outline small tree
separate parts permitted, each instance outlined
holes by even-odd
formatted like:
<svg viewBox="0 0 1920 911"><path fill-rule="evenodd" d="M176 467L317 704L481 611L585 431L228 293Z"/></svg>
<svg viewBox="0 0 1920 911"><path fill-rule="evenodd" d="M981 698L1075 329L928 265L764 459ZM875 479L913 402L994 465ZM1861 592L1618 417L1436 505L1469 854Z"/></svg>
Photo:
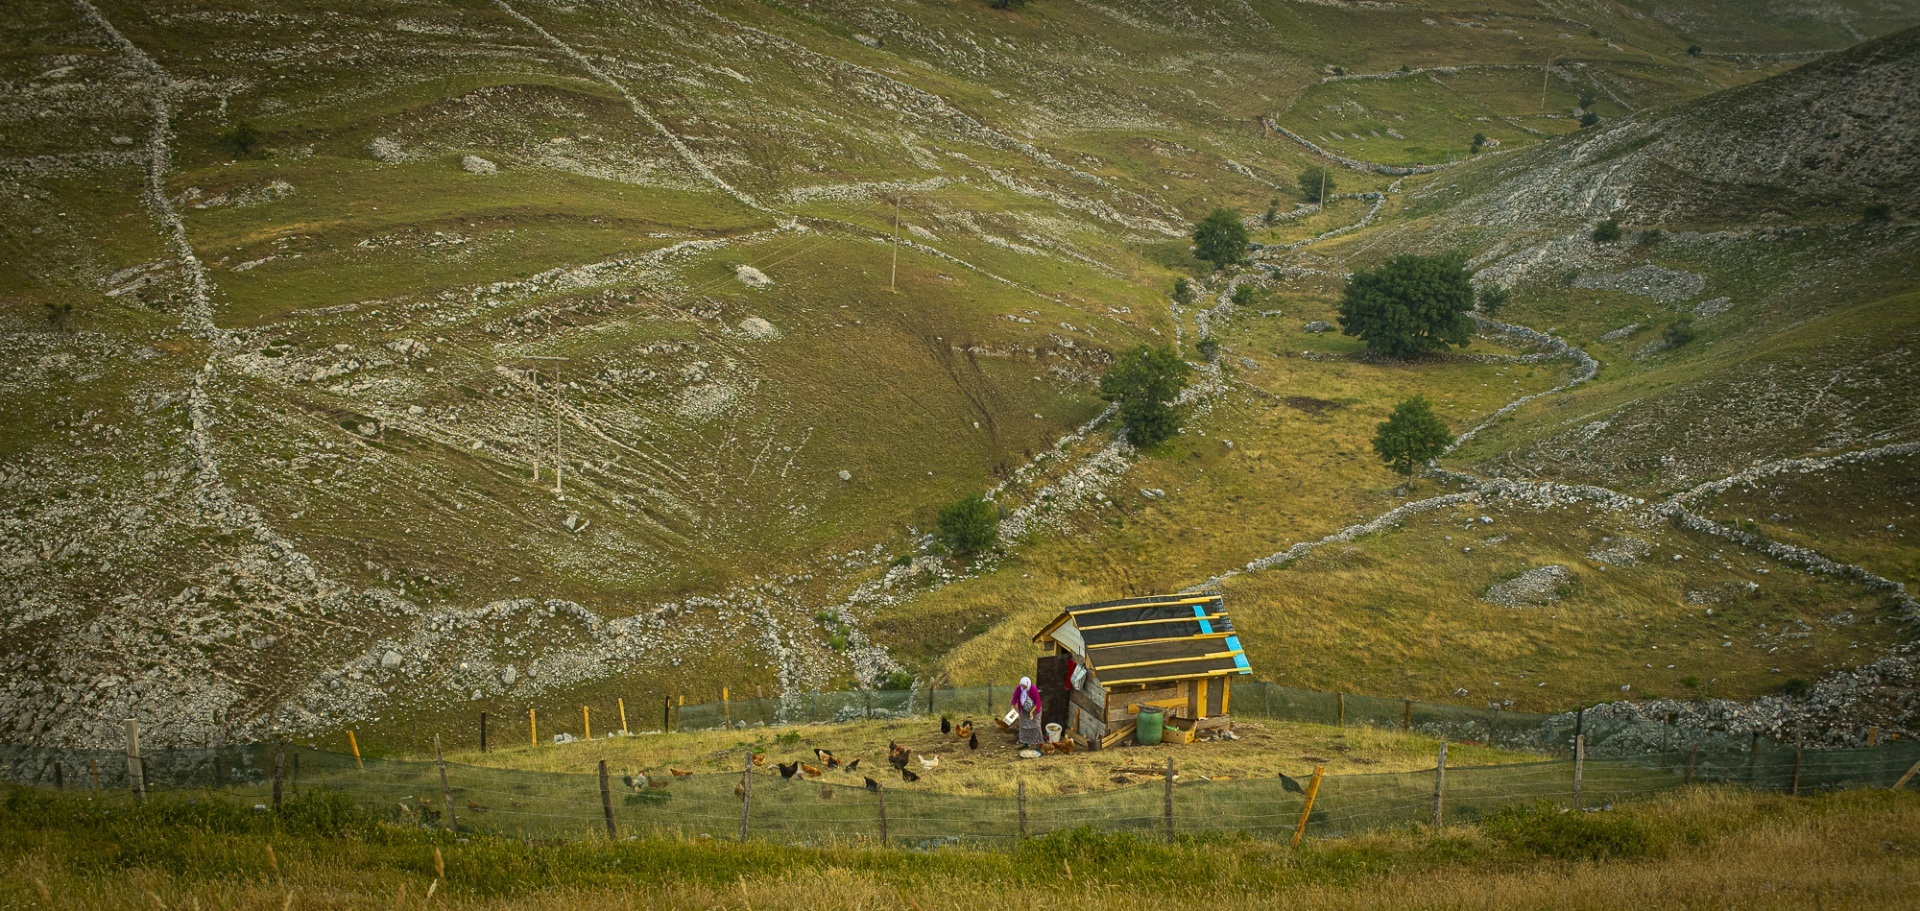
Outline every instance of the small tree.
<svg viewBox="0 0 1920 911"><path fill-rule="evenodd" d="M1102 399L1119 404L1121 422L1129 440L1136 446L1144 448L1156 445L1178 433L1181 425L1180 415L1171 402L1185 388L1191 368L1169 348L1142 345L1123 354L1100 380L1099 387Z"/></svg>
<svg viewBox="0 0 1920 911"><path fill-rule="evenodd" d="M1172 293L1173 300L1180 305L1190 305L1194 300L1195 294L1192 282L1184 276L1175 280Z"/></svg>
<svg viewBox="0 0 1920 911"><path fill-rule="evenodd" d="M1687 48L1686 53L1690 56L1696 57L1700 56L1703 50L1698 44L1692 44Z"/></svg>
<svg viewBox="0 0 1920 911"><path fill-rule="evenodd" d="M1682 318L1668 325L1663 334L1664 341L1668 348L1676 348L1684 346L1693 340L1696 334L1690 318Z"/></svg>
<svg viewBox="0 0 1920 911"><path fill-rule="evenodd" d="M1243 284L1235 287L1230 299L1235 306L1251 306L1256 302L1255 289L1249 285Z"/></svg>
<svg viewBox="0 0 1920 911"><path fill-rule="evenodd" d="M69 320L73 310L73 302L45 302L45 307L49 324L54 330L63 332L67 329Z"/></svg>
<svg viewBox="0 0 1920 911"><path fill-rule="evenodd" d="M261 139L261 135L257 128L249 122L243 120L221 134L218 139L219 144L237 158L249 157L257 148Z"/></svg>
<svg viewBox="0 0 1920 911"><path fill-rule="evenodd" d="M1333 194L1337 188L1330 171L1320 166L1309 166L1298 175L1297 182L1306 201L1323 204L1325 197Z"/></svg>
<svg viewBox="0 0 1920 911"><path fill-rule="evenodd" d="M1218 340L1210 335L1204 335L1196 344L1196 350L1204 360L1210 363L1217 359L1221 347Z"/></svg>
<svg viewBox="0 0 1920 911"><path fill-rule="evenodd" d="M1651 246L1659 244L1664 238L1664 233L1661 228L1650 228L1640 232L1638 239L1638 243L1644 246Z"/></svg>
<svg viewBox="0 0 1920 911"><path fill-rule="evenodd" d="M1477 154L1485 145L1487 141L1487 136L1483 133L1477 132L1474 136L1471 143L1471 152Z"/></svg>
<svg viewBox="0 0 1920 911"><path fill-rule="evenodd" d="M1489 316L1496 316L1510 300L1510 293L1508 289L1489 283L1480 287L1477 294L1479 305L1479 310Z"/></svg>
<svg viewBox="0 0 1920 911"><path fill-rule="evenodd" d="M999 506L979 495L975 494L940 509L936 523L936 540L956 556L971 557L990 550L999 543Z"/></svg>
<svg viewBox="0 0 1920 911"><path fill-rule="evenodd" d="M1885 203L1876 203L1866 206L1863 212L1863 221L1868 224L1878 224L1890 222L1893 214L1892 205Z"/></svg>
<svg viewBox="0 0 1920 911"><path fill-rule="evenodd" d="M1339 306L1339 320L1343 334L1364 338L1370 349L1394 357L1407 357L1469 343L1472 323L1464 314L1472 308L1475 296L1462 252L1427 256L1405 254L1393 257L1375 269L1356 271L1348 281Z"/></svg>
<svg viewBox="0 0 1920 911"><path fill-rule="evenodd" d="M1622 230L1616 218L1608 218L1595 226L1591 233L1592 240L1597 243L1612 243L1618 241L1622 236Z"/></svg>
<svg viewBox="0 0 1920 911"><path fill-rule="evenodd" d="M1581 128L1593 127L1599 123L1601 119L1599 115L1591 111L1587 111L1580 116L1579 121Z"/></svg>
<svg viewBox="0 0 1920 911"><path fill-rule="evenodd" d="M1400 403L1385 422L1378 425L1373 442L1373 449L1391 469L1410 477L1421 464L1442 454L1452 438L1449 430L1433 411L1429 402L1419 395Z"/></svg>
<svg viewBox="0 0 1920 911"><path fill-rule="evenodd" d="M1597 96L1593 90L1589 89L1582 91L1578 98L1578 106L1584 110L1591 109L1597 101Z"/></svg>
<svg viewBox="0 0 1920 911"><path fill-rule="evenodd" d="M1198 258L1211 262L1219 269L1244 261L1249 240L1247 230L1237 212L1226 208L1217 208L1196 225L1192 236Z"/></svg>
<svg viewBox="0 0 1920 911"><path fill-rule="evenodd" d="M1263 224L1269 227L1273 226L1276 222L1278 218L1278 198L1271 199L1267 210L1263 217Z"/></svg>

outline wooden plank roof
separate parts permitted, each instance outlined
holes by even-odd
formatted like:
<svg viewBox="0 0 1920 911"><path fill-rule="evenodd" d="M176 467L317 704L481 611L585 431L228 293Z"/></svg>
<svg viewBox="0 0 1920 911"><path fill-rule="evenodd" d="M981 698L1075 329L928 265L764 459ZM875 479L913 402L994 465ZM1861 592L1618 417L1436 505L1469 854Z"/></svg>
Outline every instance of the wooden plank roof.
<svg viewBox="0 0 1920 911"><path fill-rule="evenodd" d="M1110 601L1069 607L1034 636L1036 642L1048 640L1065 624L1071 623L1084 643L1084 661L1103 685L1112 685L1252 673L1220 595L1171 595Z"/></svg>

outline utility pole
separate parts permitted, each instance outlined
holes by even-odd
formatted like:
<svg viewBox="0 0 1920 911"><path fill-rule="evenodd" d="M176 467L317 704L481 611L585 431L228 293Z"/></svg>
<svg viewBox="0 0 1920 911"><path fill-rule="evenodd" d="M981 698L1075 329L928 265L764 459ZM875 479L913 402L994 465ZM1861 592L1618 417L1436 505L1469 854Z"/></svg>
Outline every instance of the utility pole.
<svg viewBox="0 0 1920 911"><path fill-rule="evenodd" d="M561 399L563 388L560 378L559 368L556 363L554 370L554 418L555 440L554 474L556 483L555 494L558 499L564 499L563 484L563 475L564 455L562 434L563 428L560 411Z"/></svg>
<svg viewBox="0 0 1920 911"><path fill-rule="evenodd" d="M896 194L894 198L895 206L892 229L892 262L890 272L890 282L889 289L891 293L897 293L897 268L899 244L898 239L900 204L900 197Z"/></svg>
<svg viewBox="0 0 1920 911"><path fill-rule="evenodd" d="M1323 213L1326 194L1326 186L1329 171L1328 166L1322 165L1322 178L1320 191L1317 202L1318 210Z"/></svg>
<svg viewBox="0 0 1920 911"><path fill-rule="evenodd" d="M520 355L523 359L537 361L555 361L552 371L553 397L553 417L555 437L554 458L555 495L563 498L563 425L560 413L561 379L559 363L569 360L566 356ZM534 434L535 468L534 481L539 482L539 463L538 452L542 435L538 423L537 366L532 369L535 380L535 430Z"/></svg>
<svg viewBox="0 0 1920 911"><path fill-rule="evenodd" d="M1547 110L1546 105L1548 82L1552 58L1550 53L1545 63L1543 63L1543 72L1542 87L1540 107L1543 113Z"/></svg>

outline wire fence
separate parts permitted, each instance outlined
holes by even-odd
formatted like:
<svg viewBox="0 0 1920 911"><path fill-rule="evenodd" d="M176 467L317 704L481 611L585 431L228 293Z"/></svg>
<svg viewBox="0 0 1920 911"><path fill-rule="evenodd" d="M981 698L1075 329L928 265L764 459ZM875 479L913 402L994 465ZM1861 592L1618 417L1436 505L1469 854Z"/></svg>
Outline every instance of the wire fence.
<svg viewBox="0 0 1920 911"><path fill-rule="evenodd" d="M938 793L906 786L864 787L854 777L781 779L771 768L629 780L589 773L549 773L430 761L368 758L283 744L146 751L134 762L127 751L0 746L0 778L21 784L82 790L101 800L129 801L171 792L218 793L265 808L314 789L331 789L396 822L546 840L650 834L814 844L873 842L915 847L998 843L1077 827L1142 834L1242 833L1283 838L1301 830L1316 838L1430 823L1473 821L1500 809L1545 800L1570 809L1595 809L1691 783L1730 783L1785 793L1902 785L1920 765L1920 744L1900 740L1865 749L1813 750L1754 737L1654 723L1493 711L1296 690L1255 682L1234 687L1233 715L1413 730L1447 740L1529 747L1559 755L1536 762L1402 772L1328 776L1305 787L1275 778L1199 781L1154 779L1098 792L1003 796ZM924 691L832 693L668 708L662 719L678 730L919 715L928 711L957 714L994 711L1005 688L971 687Z"/></svg>

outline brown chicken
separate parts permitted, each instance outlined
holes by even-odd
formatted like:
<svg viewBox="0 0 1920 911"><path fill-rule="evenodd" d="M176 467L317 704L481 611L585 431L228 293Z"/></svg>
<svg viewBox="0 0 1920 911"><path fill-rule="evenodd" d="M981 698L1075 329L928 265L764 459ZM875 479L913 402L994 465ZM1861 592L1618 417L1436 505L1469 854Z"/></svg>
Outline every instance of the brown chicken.
<svg viewBox="0 0 1920 911"><path fill-rule="evenodd" d="M766 760L766 753L754 753L751 760L753 766L758 767L764 767Z"/></svg>
<svg viewBox="0 0 1920 911"><path fill-rule="evenodd" d="M669 770L674 777L678 779L684 779L693 775L693 772L670 768Z"/></svg>
<svg viewBox="0 0 1920 911"><path fill-rule="evenodd" d="M973 735L973 723L970 719L958 725L954 730L954 736L958 739L966 740Z"/></svg>
<svg viewBox="0 0 1920 911"><path fill-rule="evenodd" d="M809 777L817 778L823 775L823 770L808 764L802 763L800 768L804 774Z"/></svg>
<svg viewBox="0 0 1920 911"><path fill-rule="evenodd" d="M839 768L840 762L830 751L819 748L814 748L817 760L823 763L828 770Z"/></svg>

